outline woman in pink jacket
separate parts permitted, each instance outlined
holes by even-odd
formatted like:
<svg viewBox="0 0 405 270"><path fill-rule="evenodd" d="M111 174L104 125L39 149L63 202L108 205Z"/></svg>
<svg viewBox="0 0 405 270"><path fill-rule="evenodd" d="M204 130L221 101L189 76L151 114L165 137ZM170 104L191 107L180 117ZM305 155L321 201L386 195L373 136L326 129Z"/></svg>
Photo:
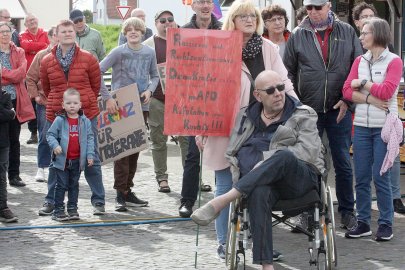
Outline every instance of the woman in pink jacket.
<svg viewBox="0 0 405 270"><path fill-rule="evenodd" d="M263 22L260 12L250 0L237 0L231 6L224 20L222 30L237 30L243 33L242 63L241 78L240 103L240 108L246 107L249 103L254 101L253 93L254 87L254 81L257 75L264 70L272 70L278 73L283 78L286 93L292 95L298 99L294 91L292 83L288 78L286 69L275 45L269 41L261 37L263 30ZM229 137L206 137L196 136L196 142L200 149L204 148L203 164L208 168L215 171L216 187L215 196L221 195L229 191L232 187L232 178L230 170L230 165L225 158L225 152L229 141ZM219 246L217 251L219 256L225 258L225 247L227 232L229 207L223 209L218 217L215 221L215 225Z"/></svg>

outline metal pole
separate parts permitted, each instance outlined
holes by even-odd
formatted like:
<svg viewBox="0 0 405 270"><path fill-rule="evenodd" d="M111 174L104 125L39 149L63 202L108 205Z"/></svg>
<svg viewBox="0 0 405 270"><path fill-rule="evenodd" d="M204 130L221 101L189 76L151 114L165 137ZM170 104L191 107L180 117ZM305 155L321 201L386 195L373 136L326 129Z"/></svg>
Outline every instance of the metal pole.
<svg viewBox="0 0 405 270"><path fill-rule="evenodd" d="M199 175L198 196L198 208L200 208L201 204L201 193L202 175L202 165L203 155L203 151L201 148L200 153L200 165L199 163L200 169ZM195 257L195 268L197 268L198 247L199 234L199 230L200 226L197 224L196 242Z"/></svg>

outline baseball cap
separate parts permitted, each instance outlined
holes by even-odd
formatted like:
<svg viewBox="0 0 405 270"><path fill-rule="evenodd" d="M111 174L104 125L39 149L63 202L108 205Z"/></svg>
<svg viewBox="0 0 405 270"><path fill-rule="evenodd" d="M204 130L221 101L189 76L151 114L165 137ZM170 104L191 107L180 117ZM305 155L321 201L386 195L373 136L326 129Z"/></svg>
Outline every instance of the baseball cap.
<svg viewBox="0 0 405 270"><path fill-rule="evenodd" d="M84 18L84 15L82 11L77 9L75 9L70 12L70 16L69 17L71 21L75 22L76 20Z"/></svg>
<svg viewBox="0 0 405 270"><path fill-rule="evenodd" d="M303 5L305 6L310 5L321 6L327 3L329 1L327 0L304 0Z"/></svg>
<svg viewBox="0 0 405 270"><path fill-rule="evenodd" d="M155 16L155 20L156 20L164 13L168 13L173 17L174 17L173 13L171 11L167 10L164 10L157 12Z"/></svg>

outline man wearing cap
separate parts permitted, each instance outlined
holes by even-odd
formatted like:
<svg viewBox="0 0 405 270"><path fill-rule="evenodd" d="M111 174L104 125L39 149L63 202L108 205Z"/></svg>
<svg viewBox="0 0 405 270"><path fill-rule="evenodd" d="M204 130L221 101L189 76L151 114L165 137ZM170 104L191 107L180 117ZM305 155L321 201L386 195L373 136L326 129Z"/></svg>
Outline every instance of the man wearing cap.
<svg viewBox="0 0 405 270"><path fill-rule="evenodd" d="M136 17L140 19L145 23L145 18L146 16L144 10L143 10L139 8L135 8L137 9L133 9L131 13L131 17ZM153 34L152 30L150 28L146 27L146 31L142 38L142 42L146 40L152 36ZM118 45L121 45L127 43L127 38L122 34L124 33L120 32L118 41Z"/></svg>
<svg viewBox="0 0 405 270"><path fill-rule="evenodd" d="M86 23L86 19L82 11L78 10L79 9L75 9L70 12L70 20L74 23L76 34L76 40L80 48L90 52L96 57L99 62L104 58L106 52L104 47L102 38L100 32L94 29L89 27Z"/></svg>
<svg viewBox="0 0 405 270"><path fill-rule="evenodd" d="M303 3L309 15L293 31L287 43L283 61L288 71L288 75L301 102L315 109L318 115L317 125L320 137L325 130L328 137L330 149L336 176L336 193L338 201L338 210L341 215L341 226L349 230L358 224L354 213L353 178L349 150L351 142L352 113L348 110L349 102L343 99L341 91L345 80L349 74L351 66L355 58L363 53L354 29L348 24L339 20L331 10L331 3L326 0L304 0Z"/></svg>
<svg viewBox="0 0 405 270"><path fill-rule="evenodd" d="M154 170L159 192L168 193L171 191L168 184L167 161L167 136L163 134L164 122L165 97L161 84L160 81L150 101L148 121L150 130L151 147L154 164ZM168 28L176 28L177 26L172 12L168 10L161 10L155 16L155 24L157 33L145 41L144 44L154 49L156 54L157 64L166 63L166 37ZM187 154L188 145L187 138L180 136L179 141L182 157L183 166L186 153Z"/></svg>

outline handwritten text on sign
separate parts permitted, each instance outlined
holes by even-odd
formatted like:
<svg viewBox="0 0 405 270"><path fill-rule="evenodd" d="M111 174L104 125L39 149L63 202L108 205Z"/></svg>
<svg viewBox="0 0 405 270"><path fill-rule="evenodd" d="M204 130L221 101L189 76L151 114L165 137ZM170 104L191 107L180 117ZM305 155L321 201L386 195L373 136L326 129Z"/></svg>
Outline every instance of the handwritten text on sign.
<svg viewBox="0 0 405 270"><path fill-rule="evenodd" d="M229 136L239 104L241 67L242 35L238 32L210 30L182 29L168 28L166 60L165 123L164 134L223 136Z"/></svg>
<svg viewBox="0 0 405 270"><path fill-rule="evenodd" d="M98 147L101 163L104 164L141 151L147 147L147 139L146 128L144 123L143 116L136 84L132 84L112 92L112 96L117 102L119 109L118 113L113 115L108 113L106 110L106 101L99 101L100 113L98 117L98 132L97 136L98 142Z"/></svg>

